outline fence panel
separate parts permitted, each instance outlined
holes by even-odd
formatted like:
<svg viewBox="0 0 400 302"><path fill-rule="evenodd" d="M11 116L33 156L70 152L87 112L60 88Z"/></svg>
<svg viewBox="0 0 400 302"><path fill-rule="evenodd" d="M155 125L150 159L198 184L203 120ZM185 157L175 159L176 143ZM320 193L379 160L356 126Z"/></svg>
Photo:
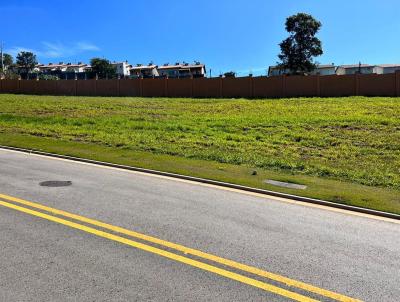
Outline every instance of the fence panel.
<svg viewBox="0 0 400 302"><path fill-rule="evenodd" d="M96 80L76 80L76 95L81 96L95 96L97 95L96 88Z"/></svg>
<svg viewBox="0 0 400 302"><path fill-rule="evenodd" d="M193 80L193 97L210 98L217 98L222 96L222 78L196 78L194 79Z"/></svg>
<svg viewBox="0 0 400 302"><path fill-rule="evenodd" d="M120 96L141 96L141 94L140 79L124 79L120 80L120 88L119 86L120 93L119 91Z"/></svg>
<svg viewBox="0 0 400 302"><path fill-rule="evenodd" d="M400 97L400 71L396 71L395 75L396 85L396 96Z"/></svg>
<svg viewBox="0 0 400 302"><path fill-rule="evenodd" d="M318 86L318 76L284 76L284 93L286 97L304 97L317 96L319 95Z"/></svg>
<svg viewBox="0 0 400 302"><path fill-rule="evenodd" d="M396 78L394 73L390 74L383 74L379 75L375 74L362 75L358 75L359 87L358 94L365 96L396 96Z"/></svg>
<svg viewBox="0 0 400 302"><path fill-rule="evenodd" d="M356 95L356 89L357 91L356 83L356 79L355 75L329 75L325 76L320 76L320 95L326 97L334 97L349 96Z"/></svg>
<svg viewBox="0 0 400 302"><path fill-rule="evenodd" d="M19 93L19 80L3 79L5 80L1 80L2 89L2 93L12 93L14 94Z"/></svg>
<svg viewBox="0 0 400 302"><path fill-rule="evenodd" d="M105 96L118 96L119 94L119 80L117 79L110 79L108 80L104 79L100 79L96 81L96 95Z"/></svg>
<svg viewBox="0 0 400 302"><path fill-rule="evenodd" d="M53 80L43 80L41 81L37 81L36 88L36 93L40 95L53 95L57 94L57 81Z"/></svg>
<svg viewBox="0 0 400 302"><path fill-rule="evenodd" d="M56 94L59 95L73 96L76 95L76 91L77 87L76 88L77 82L78 81L72 80L58 80L57 83L57 90Z"/></svg>
<svg viewBox="0 0 400 302"><path fill-rule="evenodd" d="M252 97L252 78L250 77L245 77L241 78L223 78L222 87L222 96L224 97L231 98L235 98L240 97L245 98Z"/></svg>
<svg viewBox="0 0 400 302"><path fill-rule="evenodd" d="M192 84L193 80L189 78L184 78L186 79L168 79L167 82L167 93L168 97L192 97Z"/></svg>
<svg viewBox="0 0 400 302"><path fill-rule="evenodd" d="M147 97L163 97L167 96L166 93L166 82L167 80L163 78L158 78L154 79L142 79L142 96Z"/></svg>
<svg viewBox="0 0 400 302"><path fill-rule="evenodd" d="M269 97L274 98L278 97L282 97L284 96L283 91L283 80L284 80L283 76L275 76L271 77L254 77L253 80L253 97L265 98Z"/></svg>
<svg viewBox="0 0 400 302"><path fill-rule="evenodd" d="M36 94L37 92L37 80L21 80L20 83L20 87L19 92L23 94Z"/></svg>

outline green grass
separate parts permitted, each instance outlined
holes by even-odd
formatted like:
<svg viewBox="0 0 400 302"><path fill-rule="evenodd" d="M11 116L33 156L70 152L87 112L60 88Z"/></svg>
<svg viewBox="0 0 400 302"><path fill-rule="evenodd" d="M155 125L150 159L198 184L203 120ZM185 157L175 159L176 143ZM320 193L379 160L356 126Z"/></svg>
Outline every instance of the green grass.
<svg viewBox="0 0 400 302"><path fill-rule="evenodd" d="M33 148L54 152L192 175L324 199L382 210L400 213L400 98L314 98L259 100L129 98L32 96L0 94L0 144ZM266 178L309 185L307 189L300 191L275 187L262 183ZM258 175L251 175L255 169Z"/></svg>

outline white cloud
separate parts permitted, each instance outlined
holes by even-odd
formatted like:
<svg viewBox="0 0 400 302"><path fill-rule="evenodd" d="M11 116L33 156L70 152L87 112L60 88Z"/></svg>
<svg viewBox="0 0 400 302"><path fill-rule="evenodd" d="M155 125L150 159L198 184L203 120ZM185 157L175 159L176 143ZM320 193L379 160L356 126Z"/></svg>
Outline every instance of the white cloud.
<svg viewBox="0 0 400 302"><path fill-rule="evenodd" d="M68 56L68 55L70 52L70 50L65 47L61 44L60 43L42 42L44 48L39 55L43 57L54 58Z"/></svg>
<svg viewBox="0 0 400 302"><path fill-rule="evenodd" d="M91 43L85 42L79 42L77 43L76 44L76 48L77 50L86 51L98 51L101 49L95 45Z"/></svg>
<svg viewBox="0 0 400 302"><path fill-rule="evenodd" d="M6 50L5 52L9 53L15 57L19 52L23 51L27 51L35 53L39 57L48 59L55 58L62 58L77 55L84 52L91 51L98 51L101 49L95 45L91 43L82 41L73 43L68 45L58 42L54 42L42 41L42 47L38 49L34 49L18 46L16 46Z"/></svg>
<svg viewBox="0 0 400 302"><path fill-rule="evenodd" d="M29 52L33 52L37 54L37 51L32 49L18 46L16 46L9 49L7 49L3 52L8 53L15 57L19 52L24 52L22 51Z"/></svg>

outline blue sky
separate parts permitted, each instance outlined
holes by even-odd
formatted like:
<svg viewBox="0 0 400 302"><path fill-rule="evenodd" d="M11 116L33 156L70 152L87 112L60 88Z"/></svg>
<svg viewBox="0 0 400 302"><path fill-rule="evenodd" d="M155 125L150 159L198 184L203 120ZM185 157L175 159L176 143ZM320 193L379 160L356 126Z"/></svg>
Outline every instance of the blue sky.
<svg viewBox="0 0 400 302"><path fill-rule="evenodd" d="M266 67L276 63L279 50L278 43L287 36L284 27L285 17L300 12L310 13L323 23L319 36L323 43L324 55L316 59L321 63L347 64L360 62L373 64L382 63L400 63L400 0L278 0L147 0L143 1L127 0L102 1L76 0L63 1L59 0L11 1L0 0L0 13L2 17L2 28L0 38L4 43L6 51L13 53L26 49L34 51L42 63L63 61L67 62L88 61L95 56L104 57L113 61L126 60L133 64L153 61L158 64L198 60L204 62L212 71L213 75L232 70L244 75L251 71L256 74L265 74Z"/></svg>

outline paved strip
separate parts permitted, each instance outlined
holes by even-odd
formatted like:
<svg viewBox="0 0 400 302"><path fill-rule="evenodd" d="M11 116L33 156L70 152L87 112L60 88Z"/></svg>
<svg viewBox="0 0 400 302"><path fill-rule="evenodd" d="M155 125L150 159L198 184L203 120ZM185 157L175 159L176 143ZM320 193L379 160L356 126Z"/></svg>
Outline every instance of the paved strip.
<svg viewBox="0 0 400 302"><path fill-rule="evenodd" d="M233 186L223 186L223 182L208 180L211 182L201 182L195 180L200 178L187 176L187 178L182 178L174 177L177 176L185 176L172 173L121 165L70 156L52 153L43 152L35 150L0 145L0 150L22 154L27 153L31 156L39 157L52 160L68 162L74 162L79 164L126 172L158 178L172 180L178 182L194 184L200 186L215 188L222 190L229 191L271 200L275 200L287 203L301 205L301 206L322 209L328 211L377 220L400 224L399 215L392 213L386 213L392 218L336 207L315 203L301 201L287 197L281 197L269 194L267 192L279 194L283 196L285 195L298 197L302 198L303 197L293 195L260 189L252 188L256 191L264 191L264 193L254 192L248 190L244 190L245 186L229 184ZM151 173L151 171L158 172L155 174ZM343 203L339 205L346 207ZM220 184L211 184L215 182ZM327 202L328 204L332 204L332 202ZM176 175L174 176L169 176L167 175ZM304 199L308 199L306 196Z"/></svg>
<svg viewBox="0 0 400 302"><path fill-rule="evenodd" d="M195 260L179 255L138 242L115 235L63 219L36 211L9 203L8 202L0 201L0 205L18 211L64 225L76 229L101 237L127 245L179 262L207 271L211 272L236 281L255 287L259 288L272 293L300 302L317 302L317 300L283 289L273 285L232 272Z"/></svg>
<svg viewBox="0 0 400 302"><path fill-rule="evenodd" d="M177 250L186 254L190 254L204 259L209 260L240 270L279 282L283 283L289 286L294 287L314 293L332 299L343 302L358 302L359 300L343 295L327 290L323 289L298 281L250 266L200 251L193 249L157 238L109 224L82 216L42 205L41 204L2 194L0 194L0 198L34 208L38 209L86 223L136 238L163 246Z"/></svg>

